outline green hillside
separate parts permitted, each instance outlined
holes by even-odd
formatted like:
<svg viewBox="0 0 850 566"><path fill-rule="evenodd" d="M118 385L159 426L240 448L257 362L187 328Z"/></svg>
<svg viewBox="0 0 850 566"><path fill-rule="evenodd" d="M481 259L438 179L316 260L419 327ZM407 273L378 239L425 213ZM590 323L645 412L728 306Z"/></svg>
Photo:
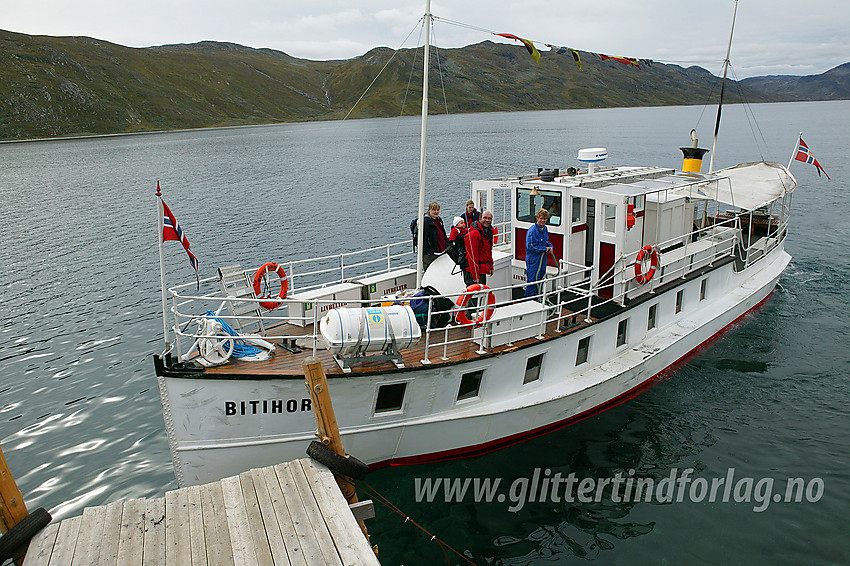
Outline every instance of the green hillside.
<svg viewBox="0 0 850 566"><path fill-rule="evenodd" d="M32 36L0 30L0 139L21 139L343 118L391 58L391 62L351 114L355 118L419 113L421 92L421 49L402 50L395 54L388 48L376 48L358 58L338 61L313 61L294 58L280 51L213 42L134 49L91 38ZM582 52L583 70L579 71L571 56L545 52L537 65L521 46L486 42L457 49L441 49L432 59L431 112L467 112L654 105L702 104L716 99L719 79L703 68L655 64L640 70ZM750 102L816 99L824 96L848 98L847 81L833 82L826 73L807 81L797 77L772 77L764 81L748 79L726 90L734 103L740 90Z"/></svg>

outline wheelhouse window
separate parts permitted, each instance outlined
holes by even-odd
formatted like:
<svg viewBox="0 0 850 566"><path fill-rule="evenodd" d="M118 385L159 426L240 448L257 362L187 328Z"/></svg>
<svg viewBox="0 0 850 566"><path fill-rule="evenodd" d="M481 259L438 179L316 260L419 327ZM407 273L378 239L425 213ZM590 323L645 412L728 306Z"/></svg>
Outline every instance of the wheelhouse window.
<svg viewBox="0 0 850 566"><path fill-rule="evenodd" d="M682 310L683 302L683 296L684 290L677 291L676 300L675 313L679 314Z"/></svg>
<svg viewBox="0 0 850 566"><path fill-rule="evenodd" d="M562 194L558 191L543 190L538 187L529 188L521 187L517 189L517 220L523 222L534 223L536 220L536 212L542 208L547 210L551 214L547 224L554 226L561 226ZM538 194L531 194L534 192Z"/></svg>
<svg viewBox="0 0 850 566"><path fill-rule="evenodd" d="M588 360L589 348L591 337L587 336L579 340L578 344L576 360L576 366L586 363Z"/></svg>
<svg viewBox="0 0 850 566"><path fill-rule="evenodd" d="M619 322L617 331L617 335L616 346L619 347L625 345L627 341L627 333L628 319L624 319Z"/></svg>
<svg viewBox="0 0 850 566"><path fill-rule="evenodd" d="M707 278L706 278L701 281L700 290L699 300L701 301L705 300L707 293Z"/></svg>
<svg viewBox="0 0 850 566"><path fill-rule="evenodd" d="M604 210L604 223L603 228L605 232L610 233L615 233L616 229L616 205L608 204L604 204L603 208Z"/></svg>
<svg viewBox="0 0 850 566"><path fill-rule="evenodd" d="M571 220L573 224L582 222L583 215L582 212L582 199L579 197L572 197L572 211Z"/></svg>
<svg viewBox="0 0 850 566"><path fill-rule="evenodd" d="M458 401L466 399L474 398L478 396L484 372L484 370L478 370L473 372L467 373L462 375L458 392L457 399Z"/></svg>
<svg viewBox="0 0 850 566"><path fill-rule="evenodd" d="M649 307L648 314L647 330L650 330L657 327L657 304L654 304Z"/></svg>
<svg viewBox="0 0 850 566"><path fill-rule="evenodd" d="M407 382L379 386L375 409L375 413L398 411L402 409L404 397L406 390Z"/></svg>
<svg viewBox="0 0 850 566"><path fill-rule="evenodd" d="M527 361L526 369L524 377L523 384L526 384L539 379L544 353L530 357Z"/></svg>

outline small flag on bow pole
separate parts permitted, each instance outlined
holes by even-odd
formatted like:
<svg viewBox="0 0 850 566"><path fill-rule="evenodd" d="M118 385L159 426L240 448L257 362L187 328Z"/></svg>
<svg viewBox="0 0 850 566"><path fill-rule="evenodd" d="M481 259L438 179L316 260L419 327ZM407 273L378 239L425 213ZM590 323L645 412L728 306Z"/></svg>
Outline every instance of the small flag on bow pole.
<svg viewBox="0 0 850 566"><path fill-rule="evenodd" d="M822 171L829 181L830 178L818 161L812 154L808 147L802 138L802 134L800 134L792 162L795 160L814 165L817 169L819 176ZM790 162L789 167L790 169Z"/></svg>
<svg viewBox="0 0 850 566"><path fill-rule="evenodd" d="M171 240L180 241L189 257L190 266L196 271L196 278L199 288L199 263L197 258L190 250L190 244L185 234L182 230L174 215L162 199L160 199L163 207L162 242ZM158 193L159 191L159 182L158 184Z"/></svg>

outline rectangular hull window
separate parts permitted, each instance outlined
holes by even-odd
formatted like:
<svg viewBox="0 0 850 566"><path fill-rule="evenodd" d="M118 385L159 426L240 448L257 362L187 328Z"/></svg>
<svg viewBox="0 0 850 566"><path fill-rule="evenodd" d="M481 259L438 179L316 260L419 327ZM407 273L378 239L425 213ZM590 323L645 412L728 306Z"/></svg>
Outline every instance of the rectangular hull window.
<svg viewBox="0 0 850 566"><path fill-rule="evenodd" d="M539 379L540 371L544 354L539 354L528 359L523 383L525 384Z"/></svg>
<svg viewBox="0 0 850 566"><path fill-rule="evenodd" d="M617 338L617 347L625 345L627 341L627 329L628 319L624 319L618 323Z"/></svg>
<svg viewBox="0 0 850 566"><path fill-rule="evenodd" d="M591 337L589 336L583 338L579 340L578 344L576 360L576 366L586 363L588 359L589 347Z"/></svg>
<svg viewBox="0 0 850 566"><path fill-rule="evenodd" d="M679 314L682 310L683 300L683 290L681 290L677 292L676 298L676 302L675 313Z"/></svg>
<svg viewBox="0 0 850 566"><path fill-rule="evenodd" d="M656 327L657 323L656 319L657 313L657 304L649 306L648 317L647 330L650 330Z"/></svg>
<svg viewBox="0 0 850 566"><path fill-rule="evenodd" d="M403 403L407 383L394 383L396 384L383 385L379 387L375 408L375 413L394 411L401 410Z"/></svg>
<svg viewBox="0 0 850 566"><path fill-rule="evenodd" d="M461 378L457 399L458 401L471 398L478 397L479 392L484 370L478 370L476 371L464 374Z"/></svg>
<svg viewBox="0 0 850 566"><path fill-rule="evenodd" d="M700 292L700 301L704 300L706 298L707 290L707 278L701 281Z"/></svg>

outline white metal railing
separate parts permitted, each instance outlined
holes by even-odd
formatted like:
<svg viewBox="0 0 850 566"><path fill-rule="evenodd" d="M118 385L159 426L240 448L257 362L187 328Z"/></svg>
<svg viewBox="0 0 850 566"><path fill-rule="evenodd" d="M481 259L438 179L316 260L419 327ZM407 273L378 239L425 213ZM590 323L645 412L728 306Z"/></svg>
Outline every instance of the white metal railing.
<svg viewBox="0 0 850 566"><path fill-rule="evenodd" d="M435 352L446 360L448 348L453 344L476 341L482 353L487 351L493 338L524 330L536 329L537 336L542 338L548 324L555 323L558 327L581 320L590 324L592 309L614 302L622 304L627 296L635 296L634 292L652 292L662 284L724 257L733 256L740 247L741 223L738 215L686 234L677 259L665 264L663 257L659 263L659 273L645 286L636 286L628 272L634 268L638 251L622 255L606 273L601 274L594 283L592 276L593 268L560 260L557 275L547 275L536 299L544 305L539 319L517 327L512 320L505 330L496 331L491 323L484 322L477 337L474 325L431 328L433 317L446 313L455 318L454 295L439 295L415 298L429 301L424 336L424 356L422 363L428 364ZM225 296L220 289L209 293L192 293L195 282L170 287L174 340L170 349L183 358L198 339L222 340L222 336L190 331L192 324L207 318L207 311L214 311L216 317L235 327L234 321L256 322L260 316L266 329L264 333L241 333L236 338L296 341L316 353L319 343L318 324L323 308L338 303L337 299L275 299ZM330 273L337 273L329 282L342 282L355 277L385 273L409 264L414 255L409 249L402 251L401 246L410 246L408 241L338 255L287 262L291 288L296 277L301 281L300 292L324 287L330 283L312 283L311 279ZM760 247L765 255L782 241L787 231L787 221L781 221L775 232L759 240L766 240ZM226 307L235 303L257 303L257 312L241 316L228 313ZM494 295L512 297L514 289L525 289L527 282L489 289ZM434 301L440 298L451 298L454 306L445 312L436 310ZM379 300L345 299L351 307L374 306ZM281 304L275 311L262 312L259 303L272 300ZM655 245L661 249L680 243L684 238L680 235ZM217 276L201 280L203 290L219 284ZM491 308L505 307L527 299L497 301ZM469 328L469 335L450 337L450 329ZM611 298L600 297L600 290L611 286ZM304 330L289 332L290 326L278 323L288 323ZM744 251L748 254L756 245L751 241ZM308 301L313 307L309 314L306 306ZM305 314L292 315L296 309Z"/></svg>

